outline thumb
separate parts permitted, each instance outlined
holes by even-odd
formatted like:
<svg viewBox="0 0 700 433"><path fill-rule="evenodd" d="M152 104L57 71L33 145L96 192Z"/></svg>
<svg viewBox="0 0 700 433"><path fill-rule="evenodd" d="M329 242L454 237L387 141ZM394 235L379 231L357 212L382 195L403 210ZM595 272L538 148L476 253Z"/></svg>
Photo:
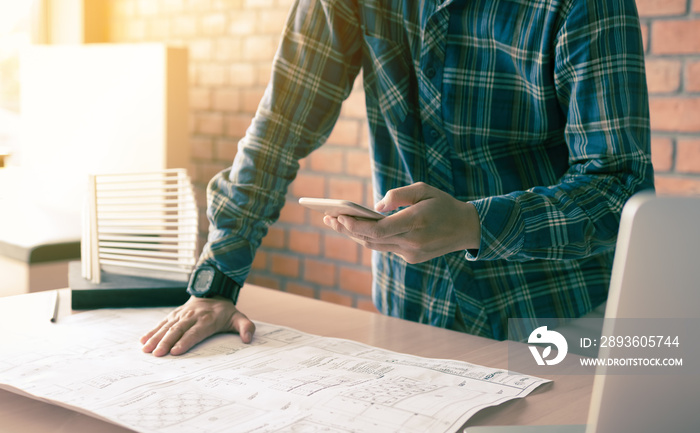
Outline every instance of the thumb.
<svg viewBox="0 0 700 433"><path fill-rule="evenodd" d="M233 321L233 328L240 334L241 340L245 343L249 343L251 342L256 329L255 324L247 318L247 316L239 311L234 314L232 321Z"/></svg>
<svg viewBox="0 0 700 433"><path fill-rule="evenodd" d="M409 206L417 203L425 198L426 196L428 186L421 182L410 185L389 190L383 199L376 203L375 210L379 212L388 212L403 206Z"/></svg>

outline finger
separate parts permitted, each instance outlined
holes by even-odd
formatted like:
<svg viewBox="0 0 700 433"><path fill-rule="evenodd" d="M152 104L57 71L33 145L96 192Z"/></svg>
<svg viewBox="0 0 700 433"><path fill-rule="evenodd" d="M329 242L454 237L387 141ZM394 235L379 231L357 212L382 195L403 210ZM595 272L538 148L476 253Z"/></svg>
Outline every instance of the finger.
<svg viewBox="0 0 700 433"><path fill-rule="evenodd" d="M141 336L139 340L141 344L145 344L147 341L151 339L153 335L157 333L166 323L167 325L168 319L164 318L158 325L148 332L142 336Z"/></svg>
<svg viewBox="0 0 700 433"><path fill-rule="evenodd" d="M245 343L249 343L251 342L256 329L255 324L247 318L247 316L239 311L234 314L232 321L234 329L240 334L241 340Z"/></svg>
<svg viewBox="0 0 700 433"><path fill-rule="evenodd" d="M139 340L143 345L149 340L159 331L177 316L182 310L182 306L180 306L171 311L164 319L159 322L157 326L142 336L141 336Z"/></svg>
<svg viewBox="0 0 700 433"><path fill-rule="evenodd" d="M170 319L166 318L162 323L162 324L150 337L144 344L142 351L146 353L152 353L172 325L176 323L177 319Z"/></svg>
<svg viewBox="0 0 700 433"><path fill-rule="evenodd" d="M342 234L351 237L352 233L343 225L339 223L338 217L325 216L323 220L324 224L325 224L340 234Z"/></svg>
<svg viewBox="0 0 700 433"><path fill-rule="evenodd" d="M176 356L186 353L188 351L197 344L214 334L214 330L211 327L199 324L195 324L186 331L182 335L172 346L169 350L169 354Z"/></svg>
<svg viewBox="0 0 700 433"><path fill-rule="evenodd" d="M339 223L336 218L331 217L326 217L329 219L323 221L340 234L344 235L363 247L382 252L393 252L398 253L404 249L399 244L403 241L399 236L404 233L399 233L395 235L386 237L380 237L374 238L367 235L352 232Z"/></svg>
<svg viewBox="0 0 700 433"><path fill-rule="evenodd" d="M422 200L426 197L428 190L428 185L420 182L410 185L389 190L382 200L379 201L375 206L375 210L379 212L388 212L403 206L410 206Z"/></svg>
<svg viewBox="0 0 700 433"><path fill-rule="evenodd" d="M200 323L195 324L184 333L168 352L172 355L176 356L187 352L194 346L217 332L215 328L208 323L204 324ZM252 342L252 337L255 331L255 325L242 313L236 311L231 320L231 327L227 331L235 331L239 333L243 342L248 343Z"/></svg>
<svg viewBox="0 0 700 433"><path fill-rule="evenodd" d="M411 213L410 209L406 209L395 214L377 221L358 219L342 215L337 218L338 224L346 230L349 235L375 242L380 242L385 239L388 242L394 242L390 239L410 232L412 228Z"/></svg>
<svg viewBox="0 0 700 433"><path fill-rule="evenodd" d="M171 350L193 326L196 322L192 320L181 320L169 327L152 353L155 357L163 356L171 352Z"/></svg>
<svg viewBox="0 0 700 433"><path fill-rule="evenodd" d="M366 248L377 251L382 252L392 252L396 253L400 255L401 251L403 250L400 245L393 243L370 242L366 241L356 240L354 239L356 242Z"/></svg>
<svg viewBox="0 0 700 433"><path fill-rule="evenodd" d="M354 218L348 217L342 217L343 225L337 217L327 217L323 219L325 224L329 226L338 233L346 236L350 238L356 242L361 244L364 242L371 241L374 239L366 234L356 233L352 230L354 226L353 222Z"/></svg>

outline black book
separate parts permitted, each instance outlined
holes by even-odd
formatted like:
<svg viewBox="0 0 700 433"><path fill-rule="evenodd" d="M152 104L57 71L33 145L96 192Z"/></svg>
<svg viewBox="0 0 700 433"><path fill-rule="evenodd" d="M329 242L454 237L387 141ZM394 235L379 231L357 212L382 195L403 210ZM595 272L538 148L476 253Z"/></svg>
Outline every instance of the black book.
<svg viewBox="0 0 700 433"><path fill-rule="evenodd" d="M72 309L78 310L85 309L108 308L176 306L183 304L189 297L186 291L188 283L184 281L180 281L120 274L101 270L101 284L95 284L82 277L80 261L69 262L69 285L72 297Z"/></svg>

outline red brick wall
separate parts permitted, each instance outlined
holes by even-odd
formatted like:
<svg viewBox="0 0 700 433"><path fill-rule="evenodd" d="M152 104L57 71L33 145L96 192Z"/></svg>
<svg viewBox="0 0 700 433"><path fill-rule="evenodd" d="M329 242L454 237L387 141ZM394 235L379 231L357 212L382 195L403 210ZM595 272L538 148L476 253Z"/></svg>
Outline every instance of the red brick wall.
<svg viewBox="0 0 700 433"><path fill-rule="evenodd" d="M200 228L203 243L208 228L204 214L204 187L213 175L230 164L235 154L237 141L242 137L256 109L270 75L270 65L291 0L111 0L110 40L114 42L165 42L190 48L191 168L201 209ZM347 305L371 310L369 253L352 242L336 235L323 225L320 216L295 204L300 196L341 197L371 205L370 167L367 152L367 130L363 96L360 82L344 107L340 119L326 145L302 163L302 169L292 186L279 222L272 226L256 258L249 282ZM653 137L652 154L657 175L658 190L662 193L700 193L700 0L638 0L646 55Z"/></svg>
<svg viewBox="0 0 700 433"><path fill-rule="evenodd" d="M657 192L667 194L700 194L700 0L637 0L644 38L648 86L650 94L652 137L652 155L656 174Z"/></svg>

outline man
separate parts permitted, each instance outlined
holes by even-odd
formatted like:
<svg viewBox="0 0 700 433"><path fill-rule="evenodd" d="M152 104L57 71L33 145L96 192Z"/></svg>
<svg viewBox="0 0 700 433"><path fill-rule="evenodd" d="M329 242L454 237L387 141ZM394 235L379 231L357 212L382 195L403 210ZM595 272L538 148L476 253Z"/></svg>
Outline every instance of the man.
<svg viewBox="0 0 700 433"><path fill-rule="evenodd" d="M358 72L362 70L370 128L373 178L378 210L392 215L376 223L347 217L323 218L327 225L373 250L373 300L381 313L494 338L505 338L508 317L579 317L605 300L621 209L631 194L654 186L650 160L648 106L640 31L634 0L449 0L445 1L299 0L293 6L274 65L272 79L246 137L241 140L232 168L217 175L209 185L210 236L188 290L193 296L142 338L143 350L158 356L183 353L215 332L238 332L245 343L251 341L255 325L233 305L262 237L280 213L287 187L298 171L298 160L320 146L331 130Z"/></svg>

